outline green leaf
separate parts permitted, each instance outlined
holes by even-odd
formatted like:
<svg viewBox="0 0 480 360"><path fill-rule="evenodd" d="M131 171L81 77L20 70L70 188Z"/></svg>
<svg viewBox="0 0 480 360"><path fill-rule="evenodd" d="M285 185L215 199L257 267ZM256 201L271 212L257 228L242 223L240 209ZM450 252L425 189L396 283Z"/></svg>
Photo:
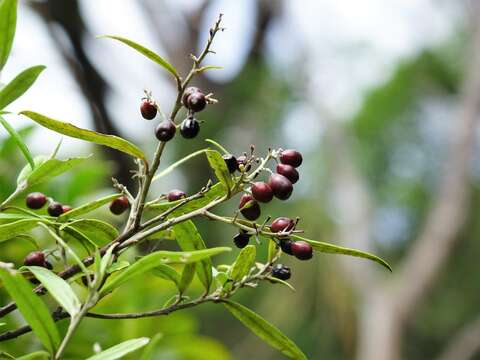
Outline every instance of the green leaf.
<svg viewBox="0 0 480 360"><path fill-rule="evenodd" d="M90 212L104 205L109 203L113 200L121 196L121 194L112 194L90 202L79 207L73 209L63 214L58 217L58 221L63 222L79 216Z"/></svg>
<svg viewBox="0 0 480 360"><path fill-rule="evenodd" d="M230 274L231 279L235 281L241 281L243 277L247 275L252 267L255 263L256 253L256 247L253 245L249 245L241 250L234 264L231 269Z"/></svg>
<svg viewBox="0 0 480 360"><path fill-rule="evenodd" d="M188 264L184 266L178 286L178 287L180 294L183 294L188 288L193 280L195 273L197 265L198 264L192 263L194 264Z"/></svg>
<svg viewBox="0 0 480 360"><path fill-rule="evenodd" d="M187 251L202 250L206 248L205 244L193 221L189 220L173 226L173 230L175 234L176 240L182 250ZM199 266L196 267L196 271L199 278L208 293L212 280L212 264L211 259L207 258L200 262Z"/></svg>
<svg viewBox="0 0 480 360"><path fill-rule="evenodd" d="M312 246L314 250L325 253L334 253L346 255L368 259L373 261L383 266L392 272L392 268L387 262L375 255L355 249L338 246L324 242L320 242L308 239L295 235L291 237L296 240L301 240L307 242Z"/></svg>
<svg viewBox="0 0 480 360"><path fill-rule="evenodd" d="M16 222L0 225L0 242L7 240L22 234L36 227L38 223L42 221L42 219L34 218L26 219L15 221Z"/></svg>
<svg viewBox="0 0 480 360"><path fill-rule="evenodd" d="M205 72L211 70L220 70L224 68L221 66L209 65L205 65L207 66L203 66L196 71L197 74Z"/></svg>
<svg viewBox="0 0 480 360"><path fill-rule="evenodd" d="M125 44L139 52L154 62L160 65L173 75L175 78L179 79L179 75L174 67L170 63L160 56L151 50L131 40L122 37L109 35L103 35L98 38L108 38L112 39L117 40Z"/></svg>
<svg viewBox="0 0 480 360"><path fill-rule="evenodd" d="M46 305L40 299L37 295L32 292L32 287L24 277L17 271L14 272L6 267L6 264L2 263L0 267L0 276L7 291L16 303L19 310L34 332L49 352L53 353L60 343L60 337L58 331Z"/></svg>
<svg viewBox="0 0 480 360"><path fill-rule="evenodd" d="M273 325L251 310L240 304L232 301L224 300L223 303L227 310L255 334L271 346L290 358L295 359L307 359L304 353L298 348L296 344L292 341L277 328Z"/></svg>
<svg viewBox="0 0 480 360"><path fill-rule="evenodd" d="M49 129L61 134L112 148L128 154L140 159L146 163L147 161L143 152L137 146L122 138L112 135L108 135L85 129L80 128L68 123L62 122L31 111L23 111L19 113L24 115L41 125Z"/></svg>
<svg viewBox="0 0 480 360"><path fill-rule="evenodd" d="M201 149L186 156L172 164L162 171L155 176L153 177L152 182L153 182L166 175L173 171L173 170L187 161L193 158L206 152L208 150L206 149Z"/></svg>
<svg viewBox="0 0 480 360"><path fill-rule="evenodd" d="M88 358L87 360L113 360L121 358L127 354L139 349L149 343L149 338L144 337L144 338L131 339L116 345Z"/></svg>
<svg viewBox="0 0 480 360"><path fill-rule="evenodd" d="M33 84L36 80L40 74L46 67L42 65L31 67L23 71L13 79L13 80L0 90L0 109L4 109L8 105L17 99L27 91Z"/></svg>
<svg viewBox="0 0 480 360"><path fill-rule="evenodd" d="M180 282L180 276L175 269L167 265L163 264L162 264L152 269L152 273L156 276L166 280L174 282L177 287Z"/></svg>
<svg viewBox="0 0 480 360"><path fill-rule="evenodd" d="M296 291L294 287L292 285L285 281L277 278L271 277L267 277L268 280L272 282L279 283L286 286L291 290L295 292Z"/></svg>
<svg viewBox="0 0 480 360"><path fill-rule="evenodd" d="M100 220L94 219L79 219L65 224L60 227L60 230L64 230L68 227L73 228L85 236L93 243L98 247L100 247L107 244L119 236L118 230L108 223Z"/></svg>
<svg viewBox="0 0 480 360"><path fill-rule="evenodd" d="M2 70L9 56L10 52L12 46L15 33L16 24L17 0L0 0L0 71Z"/></svg>
<svg viewBox="0 0 480 360"><path fill-rule="evenodd" d="M51 359L49 354L47 352L43 351L38 351L19 357L17 357L16 360L47 360Z"/></svg>
<svg viewBox="0 0 480 360"><path fill-rule="evenodd" d="M279 250L279 248L276 243L276 242L269 238L267 239L268 243L268 262L271 262L277 254Z"/></svg>
<svg viewBox="0 0 480 360"><path fill-rule="evenodd" d="M45 268L36 266L27 266L26 268L35 275L35 276L44 286L49 292L52 297L73 317L80 311L81 305L79 300L68 283L51 271Z"/></svg>
<svg viewBox="0 0 480 360"><path fill-rule="evenodd" d="M33 170L35 165L33 159L33 158L27 146L24 142L20 136L16 131L4 118L0 116L0 122L10 135L15 142L30 165L31 169Z"/></svg>
<svg viewBox="0 0 480 360"><path fill-rule="evenodd" d="M154 351L155 347L158 343L163 337L163 334L159 333L157 333L151 340L144 350L143 349L142 355L139 360L156 360L152 357L154 356Z"/></svg>
<svg viewBox="0 0 480 360"><path fill-rule="evenodd" d="M206 153L207 158L211 167L214 171L217 178L226 188L229 193L233 185L232 177L222 156L218 151L214 150L208 150Z"/></svg>
<svg viewBox="0 0 480 360"><path fill-rule="evenodd" d="M10 354L6 352L2 351L0 351L0 360L15 360L16 358Z"/></svg>
<svg viewBox="0 0 480 360"><path fill-rule="evenodd" d="M226 251L230 251L231 249L227 247L217 247L203 250L187 252L165 251L158 251L145 256L127 268L123 271L117 273L117 275L112 276L112 280L107 283L102 289L102 294L106 294L122 284L135 277L153 269L163 264L180 263L185 264L194 263Z"/></svg>
<svg viewBox="0 0 480 360"><path fill-rule="evenodd" d="M205 141L213 145L219 149L225 154L231 154L224 146L217 142L212 139L207 138Z"/></svg>

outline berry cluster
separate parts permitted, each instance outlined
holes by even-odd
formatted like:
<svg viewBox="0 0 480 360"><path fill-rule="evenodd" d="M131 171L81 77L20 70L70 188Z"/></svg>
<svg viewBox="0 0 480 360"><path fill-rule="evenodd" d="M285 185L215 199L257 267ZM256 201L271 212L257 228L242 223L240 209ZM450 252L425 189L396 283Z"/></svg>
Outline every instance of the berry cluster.
<svg viewBox="0 0 480 360"><path fill-rule="evenodd" d="M49 200L49 204L47 210L48 214L53 217L57 217L73 209L69 205L64 205L51 199L50 200L42 193L38 192L34 192L27 195L26 200L26 206L31 209L37 210L42 208Z"/></svg>

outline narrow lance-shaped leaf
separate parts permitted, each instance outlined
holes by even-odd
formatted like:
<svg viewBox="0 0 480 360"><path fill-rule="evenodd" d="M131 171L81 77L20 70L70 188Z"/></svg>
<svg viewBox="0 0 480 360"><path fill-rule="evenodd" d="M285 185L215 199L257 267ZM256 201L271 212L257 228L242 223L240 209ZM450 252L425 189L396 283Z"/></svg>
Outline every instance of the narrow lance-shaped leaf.
<svg viewBox="0 0 480 360"><path fill-rule="evenodd" d="M233 185L232 177L222 156L218 151L214 150L208 150L206 153L207 158L212 169L213 169L218 180L226 187L229 193Z"/></svg>
<svg viewBox="0 0 480 360"><path fill-rule="evenodd" d="M92 243L98 247L105 245L110 242L114 239L118 237L119 234L117 229L110 224L106 222L100 220L94 219L79 219L66 223L60 227L60 230L64 230L67 231L67 228L73 229L85 236Z"/></svg>
<svg viewBox="0 0 480 360"><path fill-rule="evenodd" d="M169 266L164 264L161 264L152 269L152 273L156 276L161 278L167 280L174 282L177 287L180 282L180 276L175 269Z"/></svg>
<svg viewBox="0 0 480 360"><path fill-rule="evenodd" d="M22 111L20 114L24 115L41 125L60 134L102 145L121 151L142 160L146 163L147 161L144 154L137 146L122 138L112 135L103 134L90 130L80 128L68 123L62 122L32 111Z"/></svg>
<svg viewBox="0 0 480 360"><path fill-rule="evenodd" d="M131 40L122 37L109 35L103 35L98 38L108 38L116 40L121 42L125 44L134 49L151 60L160 65L172 74L176 79L180 78L175 68L167 61L159 55L147 48Z"/></svg>
<svg viewBox="0 0 480 360"><path fill-rule="evenodd" d="M88 358L87 360L113 360L123 358L127 354L139 349L149 343L149 338L145 338L132 339L121 343L107 349L99 353Z"/></svg>
<svg viewBox="0 0 480 360"><path fill-rule="evenodd" d="M49 360L51 359L49 354L47 352L43 351L38 351L19 357L17 357L16 360Z"/></svg>
<svg viewBox="0 0 480 360"><path fill-rule="evenodd" d="M32 170L33 170L35 166L32 155L31 154L27 146L24 142L20 136L16 131L4 118L0 116L0 122L15 142L29 164Z"/></svg>
<svg viewBox="0 0 480 360"><path fill-rule="evenodd" d="M243 277L247 275L252 267L255 263L256 253L256 247L253 245L249 245L241 250L231 270L230 275L231 279L235 281L241 281Z"/></svg>
<svg viewBox="0 0 480 360"><path fill-rule="evenodd" d="M16 24L17 0L0 0L0 71L2 70L9 56L15 34Z"/></svg>
<svg viewBox="0 0 480 360"><path fill-rule="evenodd" d="M3 109L22 95L31 87L36 80L40 74L46 67L42 65L31 67L23 71L18 75L10 82L0 90L0 109Z"/></svg>
<svg viewBox="0 0 480 360"><path fill-rule="evenodd" d="M0 242L5 241L29 231L34 228L38 225L38 223L42 221L42 219L34 218L25 219L2 225L0 225Z"/></svg>
<svg viewBox="0 0 480 360"><path fill-rule="evenodd" d="M223 303L227 310L255 334L274 348L278 350L288 357L294 359L307 359L304 353L298 348L296 344L285 335L276 327L251 310L240 304L232 301L226 300Z"/></svg>
<svg viewBox="0 0 480 360"><path fill-rule="evenodd" d="M0 263L0 277L7 291L16 303L19 310L36 335L51 354L59 347L60 337L58 331L46 305L40 299L37 295L33 293L31 286L25 278L18 272L8 269L6 264Z"/></svg>
<svg viewBox="0 0 480 360"><path fill-rule="evenodd" d="M121 196L121 194L112 194L93 201L73 209L59 216L57 220L61 222L66 221L78 216L86 214L104 205L109 203L113 200Z"/></svg>
<svg viewBox="0 0 480 360"><path fill-rule="evenodd" d="M193 280L197 264L193 263L194 264L186 264L182 272L178 287L180 294L183 294L188 288Z"/></svg>

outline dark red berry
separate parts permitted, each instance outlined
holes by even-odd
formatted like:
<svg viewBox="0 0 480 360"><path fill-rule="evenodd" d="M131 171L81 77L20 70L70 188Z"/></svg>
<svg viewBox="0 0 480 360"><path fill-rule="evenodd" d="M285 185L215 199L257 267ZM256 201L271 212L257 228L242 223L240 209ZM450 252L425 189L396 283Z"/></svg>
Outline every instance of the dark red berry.
<svg viewBox="0 0 480 360"><path fill-rule="evenodd" d="M291 181L292 184L295 184L299 179L299 174L297 170L292 166L287 164L278 164L276 168L276 172L284 176Z"/></svg>
<svg viewBox="0 0 480 360"><path fill-rule="evenodd" d="M120 196L111 202L109 208L112 213L116 215L120 215L128 209L130 204L128 198L125 196Z"/></svg>
<svg viewBox="0 0 480 360"><path fill-rule="evenodd" d="M280 161L282 164L286 164L290 165L294 167L299 167L302 163L303 159L301 153L295 150L291 149L286 149L288 150L283 150L280 154Z"/></svg>
<svg viewBox="0 0 480 360"><path fill-rule="evenodd" d="M234 236L233 240L235 244L238 248L243 248L247 246L249 242L250 238L250 235L243 231L241 231L236 235Z"/></svg>
<svg viewBox="0 0 480 360"><path fill-rule="evenodd" d="M301 260L307 260L312 258L313 254L313 250L312 246L308 243L304 241L296 241L291 244L291 248L293 255L297 258Z"/></svg>
<svg viewBox="0 0 480 360"><path fill-rule="evenodd" d="M261 211L260 207L258 203L251 195L247 194L243 194L241 197L239 207L240 211L245 218L252 221L258 219L259 216L260 218Z"/></svg>
<svg viewBox="0 0 480 360"><path fill-rule="evenodd" d="M35 193L30 193L26 198L26 205L31 209L39 209L43 207L46 204L47 200L46 196L42 193L38 192L33 192Z"/></svg>
<svg viewBox="0 0 480 360"><path fill-rule="evenodd" d="M62 207L63 213L65 213L72 210L72 207L71 207L67 205L63 205Z"/></svg>
<svg viewBox="0 0 480 360"><path fill-rule="evenodd" d="M174 123L170 120L164 120L157 126L155 130L155 134L158 140L164 142L171 140L174 136L176 132L176 127Z"/></svg>
<svg viewBox="0 0 480 360"><path fill-rule="evenodd" d="M291 230L294 228L295 224L294 220L284 217L280 217L276 219L271 223L270 228L271 232L275 233L282 232L286 232Z"/></svg>
<svg viewBox="0 0 480 360"><path fill-rule="evenodd" d="M200 130L200 126L198 121L194 118L189 117L183 121L180 128L180 132L182 136L183 137L188 139L195 138L198 134Z"/></svg>
<svg viewBox="0 0 480 360"><path fill-rule="evenodd" d="M50 216L55 217L57 217L63 214L63 205L57 202L51 202L47 209L48 212Z"/></svg>
<svg viewBox="0 0 480 360"><path fill-rule="evenodd" d="M244 155L242 155L237 158L237 162L240 169L240 165L244 166L246 172L250 171L251 167L251 165L249 162L247 165L248 160L246 156Z"/></svg>
<svg viewBox="0 0 480 360"><path fill-rule="evenodd" d="M225 162L230 173L233 173L238 170L238 165L237 160L234 156L230 154L222 155Z"/></svg>
<svg viewBox="0 0 480 360"><path fill-rule="evenodd" d="M146 99L144 99L141 104L140 108L142 116L144 119L151 120L155 117L157 113L157 109L154 102L150 100Z"/></svg>
<svg viewBox="0 0 480 360"><path fill-rule="evenodd" d="M176 189L172 190L167 194L167 200L170 202L176 201L178 200L186 197L186 193L180 190Z"/></svg>
<svg viewBox="0 0 480 360"><path fill-rule="evenodd" d="M202 92L198 91L194 92L187 97L187 108L193 111L194 112L199 112L203 110L206 107L207 103L205 95Z"/></svg>
<svg viewBox="0 0 480 360"><path fill-rule="evenodd" d="M188 104L187 100L190 95L197 92L200 92L200 89L196 87L188 87L184 92L182 98L182 104L186 107L188 108Z"/></svg>
<svg viewBox="0 0 480 360"><path fill-rule="evenodd" d="M271 188L275 197L281 200L285 200L289 198L293 190L293 186L290 180L288 180L285 176L278 174L272 174L269 179L268 184Z"/></svg>
<svg viewBox="0 0 480 360"><path fill-rule="evenodd" d="M251 188L253 197L258 201L261 202L266 203L270 202L273 198L273 192L269 185L263 182L255 182L252 186Z"/></svg>
<svg viewBox="0 0 480 360"><path fill-rule="evenodd" d="M291 275L291 271L290 268L284 265L280 264L276 264L272 269L272 276L281 280L286 280L290 279Z"/></svg>
<svg viewBox="0 0 480 360"><path fill-rule="evenodd" d="M293 245L293 241L288 238L284 238L280 239L280 247L283 252L290 255L294 255L293 254L291 247L292 243Z"/></svg>
<svg viewBox="0 0 480 360"><path fill-rule="evenodd" d="M30 253L25 257L24 261L24 265L27 266L39 266L44 267L46 266L45 261L45 256L43 252L41 251L35 251Z"/></svg>

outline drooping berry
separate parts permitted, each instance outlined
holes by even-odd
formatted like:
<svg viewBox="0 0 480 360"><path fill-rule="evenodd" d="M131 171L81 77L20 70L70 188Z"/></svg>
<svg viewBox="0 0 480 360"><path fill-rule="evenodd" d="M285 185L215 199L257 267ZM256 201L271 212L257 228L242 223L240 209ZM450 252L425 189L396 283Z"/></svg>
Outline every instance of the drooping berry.
<svg viewBox="0 0 480 360"><path fill-rule="evenodd" d="M164 142L171 140L174 136L176 132L176 127L174 123L170 120L164 120L157 126L155 130L155 134L158 140Z"/></svg>
<svg viewBox="0 0 480 360"><path fill-rule="evenodd" d="M180 128L180 132L182 136L183 137L187 139L195 138L199 132L200 131L200 127L199 123L195 118L191 117L189 117L183 121Z"/></svg>
<svg viewBox="0 0 480 360"><path fill-rule="evenodd" d="M172 190L167 194L167 200L170 202L176 201L178 200L186 197L186 193L180 190L176 189Z"/></svg>
<svg viewBox="0 0 480 360"><path fill-rule="evenodd" d="M130 204L128 199L126 196L122 195L111 202L109 208L112 213L116 215L120 215L121 214L127 210Z"/></svg>
<svg viewBox="0 0 480 360"><path fill-rule="evenodd" d="M288 180L285 176L278 174L272 174L269 179L268 184L271 188L273 192L274 196L281 200L285 200L289 198L293 190L293 186L290 180Z"/></svg>
<svg viewBox="0 0 480 360"><path fill-rule="evenodd" d="M238 164L237 160L234 156L230 154L222 155L225 162L230 173L233 173L238 170Z"/></svg>
<svg viewBox="0 0 480 360"><path fill-rule="evenodd" d="M291 271L290 268L282 264L276 264L272 269L272 276L281 280L286 280L290 279L291 275Z"/></svg>
<svg viewBox="0 0 480 360"><path fill-rule="evenodd" d="M26 205L31 209L39 209L43 207L46 204L47 200L46 196L42 193L38 192L34 192L29 194L26 198Z"/></svg>
<svg viewBox="0 0 480 360"><path fill-rule="evenodd" d="M67 205L63 205L62 208L63 213L65 213L72 210L72 207Z"/></svg>
<svg viewBox="0 0 480 360"><path fill-rule="evenodd" d="M150 100L146 99L143 99L140 108L140 110L143 118L148 120L152 120L156 116L157 112L157 109L154 102Z"/></svg>
<svg viewBox="0 0 480 360"><path fill-rule="evenodd" d="M57 217L63 214L63 205L57 202L51 202L47 209L49 215L53 217Z"/></svg>
<svg viewBox="0 0 480 360"><path fill-rule="evenodd" d="M261 202L266 203L270 202L273 198L273 192L270 186L267 184L263 182L255 182L252 186L251 188L253 197L258 201Z"/></svg>
<svg viewBox="0 0 480 360"><path fill-rule="evenodd" d="M270 228L271 232L276 233L281 232L285 232L289 231L293 229L295 225L295 221L289 218L284 217L280 217L276 219L271 223Z"/></svg>
<svg viewBox="0 0 480 360"><path fill-rule="evenodd" d="M251 167L251 164L247 162L249 161L245 155L238 156L237 161L238 166L241 170L241 166L243 166L245 171L247 172L250 171Z"/></svg>
<svg viewBox="0 0 480 360"><path fill-rule="evenodd" d="M193 111L194 112L199 112L206 108L207 102L205 94L199 91L195 92L194 92L187 97L187 108Z"/></svg>
<svg viewBox="0 0 480 360"><path fill-rule="evenodd" d="M45 256L43 252L41 251L35 251L30 253L25 257L24 261L24 265L27 266L39 266L44 267L46 266L45 261Z"/></svg>
<svg viewBox="0 0 480 360"><path fill-rule="evenodd" d="M299 167L302 163L303 159L301 153L295 150L291 149L286 149L288 150L283 150L280 154L280 161L282 164L286 164L290 165L294 167Z"/></svg>
<svg viewBox="0 0 480 360"><path fill-rule="evenodd" d="M299 174L297 170L292 166L287 164L278 164L276 168L276 172L284 176L294 184L299 180Z"/></svg>
<svg viewBox="0 0 480 360"><path fill-rule="evenodd" d="M296 241L291 244L291 248L293 255L297 258L301 260L308 260L312 258L313 254L313 250L312 246L308 243L304 241Z"/></svg>
<svg viewBox="0 0 480 360"><path fill-rule="evenodd" d="M283 252L289 255L293 255L293 253L291 247L293 243L293 241L288 238L283 238L281 239L280 240L280 247Z"/></svg>
<svg viewBox="0 0 480 360"><path fill-rule="evenodd" d="M239 207L240 211L245 218L252 221L257 220L259 216L260 218L261 211L260 207L258 203L251 195L247 194L243 194L241 197Z"/></svg>
<svg viewBox="0 0 480 360"><path fill-rule="evenodd" d="M234 236L233 240L235 244L238 248L243 248L247 246L249 242L250 238L250 234L249 236L245 231L241 230L238 234Z"/></svg>
<svg viewBox="0 0 480 360"><path fill-rule="evenodd" d="M182 103L185 107L190 108L188 107L188 103L187 101L189 96L194 93L199 92L200 92L200 89L196 87L188 87L184 92L182 98Z"/></svg>

